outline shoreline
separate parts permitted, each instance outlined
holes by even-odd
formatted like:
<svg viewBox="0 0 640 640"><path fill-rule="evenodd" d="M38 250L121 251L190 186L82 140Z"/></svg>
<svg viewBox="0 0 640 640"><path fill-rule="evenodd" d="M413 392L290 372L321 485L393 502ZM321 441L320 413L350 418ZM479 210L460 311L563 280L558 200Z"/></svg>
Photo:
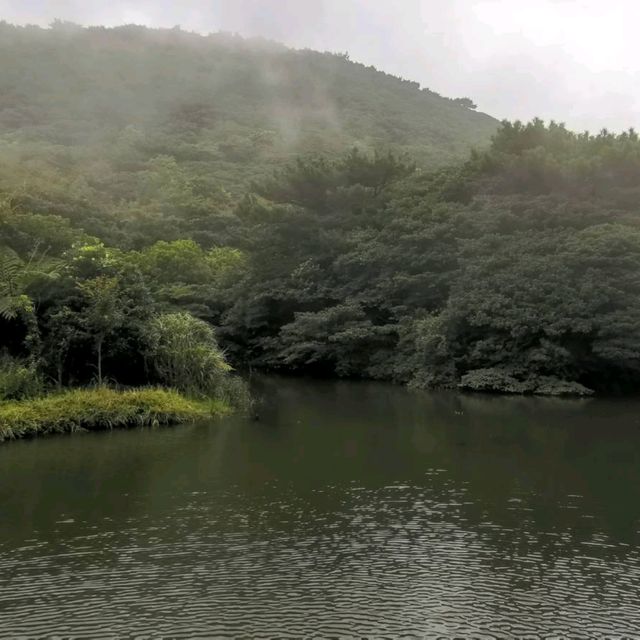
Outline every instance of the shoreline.
<svg viewBox="0 0 640 640"><path fill-rule="evenodd" d="M120 391L104 387L91 389L70 389L30 399L0 402L0 442L44 435L129 428L144 426L152 427L193 422L202 419L227 415L233 409L226 403L219 400L204 400L189 398L174 390L158 388L144 388Z"/></svg>

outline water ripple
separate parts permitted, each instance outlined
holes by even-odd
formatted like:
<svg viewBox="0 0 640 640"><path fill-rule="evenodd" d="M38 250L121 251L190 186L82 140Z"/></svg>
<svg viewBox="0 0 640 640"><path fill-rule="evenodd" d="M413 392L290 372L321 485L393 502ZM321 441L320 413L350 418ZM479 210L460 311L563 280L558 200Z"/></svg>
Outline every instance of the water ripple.
<svg viewBox="0 0 640 640"><path fill-rule="evenodd" d="M48 544L35 539L11 550L0 544L0 638L450 638L639 638L640 555L635 547L616 545L601 534L576 546L561 532L530 530L525 521L517 531L487 521L471 526L465 514L474 504L459 487L443 484L438 488L394 485L375 489L325 486L322 492L336 508L328 511L283 486L276 501L272 491L259 496L230 492L182 496L183 506L160 520L132 518L126 529L93 532L89 522L69 523L75 531Z"/></svg>

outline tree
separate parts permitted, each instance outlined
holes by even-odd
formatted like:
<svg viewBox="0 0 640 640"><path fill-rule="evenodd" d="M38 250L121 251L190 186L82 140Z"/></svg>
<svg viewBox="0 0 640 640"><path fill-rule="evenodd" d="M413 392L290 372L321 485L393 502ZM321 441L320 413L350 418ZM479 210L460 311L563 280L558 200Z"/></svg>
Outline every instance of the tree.
<svg viewBox="0 0 640 640"><path fill-rule="evenodd" d="M477 109L477 105L468 97L460 97L462 98L457 98L453 100L454 103L463 107L473 110Z"/></svg>
<svg viewBox="0 0 640 640"><path fill-rule="evenodd" d="M56 385L60 389L63 385L66 361L69 351L74 343L81 338L82 332L78 326L79 316L67 306L62 306L53 311L47 319L46 325L47 333L45 341L45 356L55 372Z"/></svg>
<svg viewBox="0 0 640 640"><path fill-rule="evenodd" d="M22 260L16 253L9 249L5 248L0 251L0 318L8 321L20 319L25 327L25 338L24 343L30 359L33 363L37 363L40 356L41 338L35 306L35 302L30 293L31 289L40 281L57 277L58 261L48 260L35 249L31 253L26 261Z"/></svg>
<svg viewBox="0 0 640 640"><path fill-rule="evenodd" d="M103 349L105 340L123 325L125 317L121 294L119 288L119 282L116 277L101 276L77 284L84 298L85 306L80 315L80 321L87 335L91 337L94 344L96 360L97 380L99 385L103 385Z"/></svg>

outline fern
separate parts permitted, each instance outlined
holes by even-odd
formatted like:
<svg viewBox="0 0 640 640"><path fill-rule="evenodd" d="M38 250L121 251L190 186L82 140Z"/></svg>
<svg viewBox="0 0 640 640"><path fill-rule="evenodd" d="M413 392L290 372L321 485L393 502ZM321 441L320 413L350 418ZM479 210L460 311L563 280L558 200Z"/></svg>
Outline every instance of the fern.
<svg viewBox="0 0 640 640"><path fill-rule="evenodd" d="M29 294L29 290L35 282L45 279L54 279L59 277L62 261L49 258L43 253L39 252L37 245L29 256L25 263L14 251L7 247L0 248L0 318L7 320L12 320L18 317L21 312L29 312L33 307L33 302Z"/></svg>
<svg viewBox="0 0 640 640"><path fill-rule="evenodd" d="M21 275L24 269L24 263L15 252L5 247L0 253L0 318L7 320L11 320L16 318L19 312L19 307L16 299L20 284Z"/></svg>

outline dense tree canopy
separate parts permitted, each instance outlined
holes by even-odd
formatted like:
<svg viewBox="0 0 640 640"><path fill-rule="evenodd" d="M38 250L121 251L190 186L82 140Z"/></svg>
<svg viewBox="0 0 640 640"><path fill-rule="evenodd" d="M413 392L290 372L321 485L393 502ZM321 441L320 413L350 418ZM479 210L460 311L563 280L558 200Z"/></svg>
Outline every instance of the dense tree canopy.
<svg viewBox="0 0 640 640"><path fill-rule="evenodd" d="M238 356L271 367L392 379L424 386L458 386L471 389L534 392L587 393L589 389L631 389L638 383L640 247L636 197L640 183L640 144L633 131L616 136L604 132L595 136L573 134L559 125L535 121L527 125L505 123L487 152L476 152L465 165L434 173L422 173L389 158L363 158L353 153L338 163L301 164L257 191L261 197L246 201L237 209L245 230L249 269L245 279L236 285L235 303L220 317L224 335L236 344ZM396 162L391 178L379 189L350 168L368 162L373 175L380 163Z"/></svg>
<svg viewBox="0 0 640 640"><path fill-rule="evenodd" d="M409 153L419 164L431 167L462 159L473 145L487 144L499 123L485 114L474 113L432 91L334 54L292 50L276 43L219 33L205 37L175 29L155 30L132 25L109 29L103 27L83 28L59 21L47 29L0 24L0 79L0 152L2 173L16 173L30 185L30 194L48 192L53 177L58 194L67 193L67 207L80 208L83 197L105 206L129 204L128 220L134 213L152 215L157 205L180 216L194 216L213 209L223 210L226 202L221 188L239 195L251 179L268 176L274 165L283 166L300 155L321 153L335 158L354 145L370 153L378 149Z"/></svg>
<svg viewBox="0 0 640 640"><path fill-rule="evenodd" d="M38 378L64 385L112 378L123 384L160 381L185 388L206 387L223 363L211 327L235 366L391 380L420 386L535 393L581 393L634 390L640 382L640 146L636 132L577 134L556 123L502 123L489 147L479 147L464 161L454 161L462 147L487 138L494 125L464 101L445 99L337 56L300 52L220 35L204 38L175 31L81 29L62 24L49 31L0 25L2 51L20 52L15 67L0 70L0 266L0 369L14 373L0 383L0 394L17 396ZM340 128L322 124L319 97L330 97L340 117ZM295 144L269 118L284 104L283 121L299 123ZM188 352L200 363L194 373L184 363ZM448 167L432 162L443 148Z"/></svg>

